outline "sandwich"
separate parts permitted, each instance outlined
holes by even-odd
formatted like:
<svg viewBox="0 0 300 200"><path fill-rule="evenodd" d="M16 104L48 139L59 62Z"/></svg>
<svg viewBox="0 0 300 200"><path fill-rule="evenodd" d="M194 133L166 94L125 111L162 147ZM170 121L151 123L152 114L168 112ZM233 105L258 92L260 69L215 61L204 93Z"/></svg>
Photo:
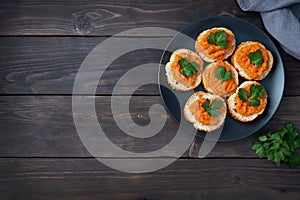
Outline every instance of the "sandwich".
<svg viewBox="0 0 300 200"><path fill-rule="evenodd" d="M165 68L166 72L167 80L170 86L174 89L180 91L188 91L193 89L197 87L201 82L201 74L203 70L203 62L200 56L194 52L190 50L186 49L179 49L175 51L174 51L170 58L169 62L167 63Z"/></svg>
<svg viewBox="0 0 300 200"><path fill-rule="evenodd" d="M187 121L193 123L193 125L197 130L201 130L206 132L210 132L215 130L221 127L225 120L227 110L226 106L226 102L220 96L214 95L210 93L200 91L195 93L190 97L184 107L184 116Z"/></svg>
<svg viewBox="0 0 300 200"><path fill-rule="evenodd" d="M214 62L219 60L223 60L227 59L230 55L232 55L235 49L236 45L236 41L234 33L228 29L223 27L216 27L218 28L214 28L206 30L200 33L197 38L195 44L196 53L198 53L201 57L201 58L207 62Z"/></svg>
<svg viewBox="0 0 300 200"><path fill-rule="evenodd" d="M253 81L245 81L238 87L235 93L230 96L227 100L228 108L229 112L233 118L239 121L244 122L248 122L252 121L264 112L265 109L267 104L267 93L264 87L259 82Z"/></svg>
<svg viewBox="0 0 300 200"><path fill-rule="evenodd" d="M265 48L265 46L258 42L248 41L246 42L242 42L238 47L231 59L231 61L235 68L237 69L240 76L248 80L262 80L268 75L272 68L273 64L273 57L271 52Z"/></svg>
<svg viewBox="0 0 300 200"><path fill-rule="evenodd" d="M234 93L239 84L238 75L237 71L235 69L231 64L226 61L216 61L218 62L211 63L205 68L203 73L202 76L204 88L209 92L220 96L229 96Z"/></svg>

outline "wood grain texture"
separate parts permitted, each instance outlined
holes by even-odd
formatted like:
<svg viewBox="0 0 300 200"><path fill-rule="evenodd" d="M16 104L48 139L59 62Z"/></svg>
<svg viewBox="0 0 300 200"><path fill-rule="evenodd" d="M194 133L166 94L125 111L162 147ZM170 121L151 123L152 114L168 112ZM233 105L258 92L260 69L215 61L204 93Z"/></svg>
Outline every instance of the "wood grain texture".
<svg viewBox="0 0 300 200"><path fill-rule="evenodd" d="M0 94L72 94L73 86L76 74L83 61L90 51L108 37L5 37L0 39ZM148 63L159 63L163 51L151 49L143 49L130 52L120 57L111 64L106 70L98 83L97 94L111 94L115 85L122 75L137 66ZM285 68L286 80L285 95L300 95L300 80L299 78L300 74L299 61L286 54L279 47ZM159 95L157 84L141 86L136 92L136 94L144 95ZM132 83L127 83L120 86L123 90L123 94L128 94L129 90L137 86ZM104 71L103 66L101 68L101 60L105 61L106 57L102 57L99 62L96 70ZM140 79L147 79L147 72L135 78ZM88 87L93 83L89 78L85 83L85 87ZM167 43L172 38L168 37L160 38ZM157 79L156 74L151 79ZM152 67L158 68L158 64ZM92 70L90 74L94 74Z"/></svg>
<svg viewBox="0 0 300 200"><path fill-rule="evenodd" d="M45 1L40 0L36 1L20 1L16 2L6 1L1 1L0 6L1 10L0 15L1 19L0 24L1 28L0 35L93 35L102 36L113 35L119 32L133 28L152 26L168 28L178 30L193 21L210 16L219 15L232 15L247 19L263 28L261 19L258 14L249 12L243 12L233 0L220 1L200 0L202 1L184 0L176 1L168 0L166 1L152 0L141 1L137 0L133 0L116 1L112 0L98 1L94 0L88 1L84 1L76 0L67 2L57 1Z"/></svg>
<svg viewBox="0 0 300 200"><path fill-rule="evenodd" d="M299 198L300 188L300 169L288 169L285 165L281 168L277 168L270 162L266 160L230 159L184 159L178 160L166 168L155 172L143 174L128 174L113 170L103 165L94 159L13 159L2 158L0 162L0 198L8 200L19 199L43 200L58 199L71 200L87 199L91 200L106 199L145 199L149 200L156 199L173 199L177 200L186 199L243 199L247 200L258 199L283 199L290 200Z"/></svg>
<svg viewBox="0 0 300 200"><path fill-rule="evenodd" d="M272 162L265 159L258 159L251 147L260 134L269 129L276 130L282 127L285 122L291 122L300 129L300 98L299 61L285 54L276 42L285 66L286 80L285 95L278 110L270 122L254 135L237 141L218 143L205 159L196 159L203 141L200 137L195 139L180 158L169 166L161 170L144 174L128 174L114 170L100 163L86 150L79 137L74 125L73 114L86 123L92 115L85 116L81 113L72 113L72 90L76 74L81 64L90 51L103 41L120 32L135 28L154 26L178 30L196 20L210 16L227 15L239 17L253 23L266 32L259 14L252 12L243 12L234 0L215 1L207 0L167 0L163 1L155 0L100 0L45 1L39 0L14 1L4 0L0 2L0 134L0 200L48 200L52 199L71 200L127 199L136 200L173 199L247 199L298 199L300 191L300 168L291 169L284 165L278 169ZM110 108L112 90L121 76L136 66L151 62L158 63L162 52L154 49L145 49L128 53L115 60L104 73L97 85L96 110L98 120L109 139L120 148L133 152L141 153L154 151L166 145L175 136L178 126L169 115L153 113L158 120L166 119L166 123L161 132L149 139L140 139L125 135L115 123ZM149 84L137 89L130 101L130 116L120 112L116 115L131 120L141 126L145 126L150 123L149 108L155 104L162 104L157 85ZM137 86L132 83L121 84L122 95L128 95L128 91ZM118 159L115 153L107 149L102 152L102 158ZM155 38L170 40L171 36L167 34L161 35L154 32ZM86 79L83 86L87 88L94 83ZM149 38L149 35L138 35L131 38ZM126 106L122 98L119 105ZM144 80L145 76L140 76L136 78ZM192 137L188 132L186 137ZM96 70L105 70L100 67Z"/></svg>
<svg viewBox="0 0 300 200"><path fill-rule="evenodd" d="M0 123L1 129L0 152L0 157L92 157L84 147L75 129L72 113L71 97L67 96L2 96L0 99ZM153 151L161 148L170 142L178 130L178 126L169 115L154 115L162 120L166 117L166 123L163 129L156 135L149 139L138 139L125 134L118 127L115 123L111 113L110 104L110 97L101 97L96 97L96 109L98 119L103 130L107 135L111 141L121 148L133 152L139 153ZM253 143L261 133L269 129L274 130L278 130L288 121L294 123L297 128L300 128L300 107L296 106L300 99L300 97L285 97L282 102L278 110L270 122L260 131L250 137L240 140L232 142L218 143L207 157L216 158L252 158L256 157L251 147ZM131 98L130 105L131 118L139 125L144 126L151 122L148 115L149 107L155 104L161 104L161 99L157 96L136 96ZM201 145L203 140L198 137L194 145L184 153L183 157L197 157ZM111 157L115 156L114 152L108 150L102 152L104 157ZM82 116L82 120L87 121L88 117L84 117L81 113L73 113L77 116ZM120 99L120 106L126 106L126 104ZM117 116L128 117L123 113L118 113ZM187 132L187 137L191 135Z"/></svg>
<svg viewBox="0 0 300 200"><path fill-rule="evenodd" d="M84 38L62 37L52 37L48 38L40 37L27 37L25 38L15 37L0 38L0 48L2 53L0 56L0 83L1 93L18 94L72 94L73 86L77 71L86 57L93 48L107 38ZM147 63L159 63L162 51L151 49L144 49L130 52L121 56L110 65L104 73L98 84L97 94L111 94L115 85L121 76L129 70L139 65ZM158 95L158 90L157 85L148 85L136 91L138 93ZM106 66L101 65L101 61L105 61L106 57L103 56L95 65L98 67L95 70L103 72ZM134 87L133 83L121 85L125 92ZM92 80L88 79L84 83L86 88L92 84ZM164 38L166 44L171 38ZM146 72L142 76L136 78L144 79ZM94 71L91 71L89 75L93 77ZM152 79L157 79L157 72ZM153 67L158 67L158 64Z"/></svg>

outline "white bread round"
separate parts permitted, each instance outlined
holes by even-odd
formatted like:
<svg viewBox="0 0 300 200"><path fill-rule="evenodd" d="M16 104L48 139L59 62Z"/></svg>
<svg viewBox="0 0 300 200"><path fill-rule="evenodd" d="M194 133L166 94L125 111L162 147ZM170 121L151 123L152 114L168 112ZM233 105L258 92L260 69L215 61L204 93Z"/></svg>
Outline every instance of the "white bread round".
<svg viewBox="0 0 300 200"><path fill-rule="evenodd" d="M231 61L235 68L237 69L240 76L248 80L261 80L263 79L268 75L272 68L273 64L273 60L274 60L271 52L265 48L265 46L258 42L248 41L244 42L242 42L238 47L231 59ZM268 60L267 69L257 78L253 78L247 74L245 70L238 64L237 59L237 52L241 50L242 48L253 44L258 44L260 48L265 49L268 55Z"/></svg>
<svg viewBox="0 0 300 200"><path fill-rule="evenodd" d="M207 72L212 68L216 66L217 62L213 62L215 63L210 63L204 70L203 75L202 73L203 84L204 88L209 92L220 96L229 96L235 92L235 90L226 93L225 91L221 94L216 91L211 87L209 79L208 74ZM238 72L236 70L231 64L226 61L223 61L230 67L232 74L232 78L236 83L237 87L239 83L238 75Z"/></svg>
<svg viewBox="0 0 300 200"><path fill-rule="evenodd" d="M256 84L262 85L261 84L255 81L246 81L240 85L237 89L236 92L227 99L228 108L229 112L233 118L239 121L244 122L248 122L252 121L256 118L261 114L263 113L266 107L267 103L267 93L265 92L266 93L266 97L264 99L264 103L263 101L264 107L259 113L257 113L247 116L242 115L236 111L236 107L235 98L237 94L238 96L238 90L241 88L243 88L249 85Z"/></svg>
<svg viewBox="0 0 300 200"><path fill-rule="evenodd" d="M225 108L226 106L226 101L225 103L224 99L219 96L208 93L201 91L195 93L190 97L185 105L184 110L184 116L186 119L188 121L192 123L193 123L193 125L197 130L201 130L206 132L210 132L215 130L221 127L225 120L227 109L228 108L226 108L225 113L221 113L219 122L217 124L213 125L207 125L203 124L197 120L193 114L191 113L190 108L191 104L192 104L199 99L199 96L197 95L201 95L204 98L222 100L224 103Z"/></svg>
<svg viewBox="0 0 300 200"><path fill-rule="evenodd" d="M214 27L216 28L209 29L204 31L199 34L196 40L195 46L196 52L197 53L201 56L201 58L207 62L214 62L219 60L221 59L215 59L211 58L211 56L207 54L203 48L199 45L197 45L197 41L201 41L201 40L205 35L208 31L213 30L224 30L226 33L234 36L232 41L230 45L230 47L229 51L225 53L224 58L223 60L227 59L230 55L232 55L234 51L236 46L236 42L235 35L233 33L233 32L226 28L222 27Z"/></svg>
<svg viewBox="0 0 300 200"><path fill-rule="evenodd" d="M178 50L174 51L170 58L169 62L167 63L165 68L166 72L167 80L169 84L172 88L173 89L181 91L188 91L193 89L200 85L202 77L201 78L201 73L203 70L203 62L199 55L192 51L188 49L176 49ZM195 83L195 84L191 86L187 86L177 81L173 78L172 72L172 68L171 66L174 61L175 63L176 57L176 55L185 55L188 54L194 57L197 57L200 62L201 60L199 72L200 70L200 72L196 78Z"/></svg>

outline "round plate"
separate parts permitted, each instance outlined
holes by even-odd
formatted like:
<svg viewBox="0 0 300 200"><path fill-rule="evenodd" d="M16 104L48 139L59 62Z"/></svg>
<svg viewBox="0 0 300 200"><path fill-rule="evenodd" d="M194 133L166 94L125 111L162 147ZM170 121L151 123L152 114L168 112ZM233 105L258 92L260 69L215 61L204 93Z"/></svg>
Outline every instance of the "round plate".
<svg viewBox="0 0 300 200"><path fill-rule="evenodd" d="M272 52L274 59L273 68L269 74L261 83L267 91L268 95L268 103L266 109L263 114L251 122L245 123L240 122L232 118L228 112L225 121L221 134L218 141L232 141L244 138L256 132L264 126L271 118L273 116L279 105L283 94L284 86L284 73L283 64L279 53L275 45L269 37L260 29L254 25L248 22L238 18L227 16L218 16L199 20L190 24L181 30L180 32L190 37L195 40L200 32L215 27L225 27L231 30L235 34L237 45L244 41L256 41L260 42L266 46L266 48ZM189 132L195 134L195 129L191 123L187 122L183 116L179 106L178 97L185 103L190 96L185 92L174 91L168 84L165 72L165 65L169 60L172 53L167 50L172 49L186 48L195 51L194 42L182 40L181 34L177 34L170 42L163 53L160 63L158 78L158 83L161 97L167 110L176 122L181 123L181 126ZM213 136L210 138L208 133L199 130L196 135L209 140L214 140ZM193 91L205 91L202 84ZM244 79L240 78L240 83L244 82ZM204 67L208 64L204 63ZM230 58L226 60L230 61Z"/></svg>

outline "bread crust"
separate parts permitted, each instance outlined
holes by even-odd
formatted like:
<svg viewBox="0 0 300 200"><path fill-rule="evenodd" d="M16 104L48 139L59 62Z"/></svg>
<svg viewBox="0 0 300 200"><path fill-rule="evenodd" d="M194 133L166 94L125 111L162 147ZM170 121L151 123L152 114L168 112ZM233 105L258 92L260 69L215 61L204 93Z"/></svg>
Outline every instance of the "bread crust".
<svg viewBox="0 0 300 200"><path fill-rule="evenodd" d="M227 108L225 109L225 113L221 113L220 120L217 124L213 125L206 125L201 123L197 120L196 120L194 116L190 111L190 105L199 99L199 95L204 98L221 100L224 102L224 106L227 107L226 104L226 103L222 97L210 93L202 92L204 91L200 91L195 93L190 97L189 98L184 107L184 116L186 120L192 123L193 123L193 125L197 130L201 130L206 132L210 132L218 129L223 125L226 117L227 112Z"/></svg>
<svg viewBox="0 0 300 200"><path fill-rule="evenodd" d="M245 41L247 42L242 42L238 47L231 59L231 61L233 65L237 70L240 76L246 79L247 80L262 80L268 75L272 68L274 60L273 57L272 53L268 50L266 49L264 45L258 42L250 41ZM268 66L266 70L257 78L254 78L248 75L244 69L238 64L237 59L237 53L242 50L242 48L246 47L247 46L253 45L254 44L258 44L259 47L266 50L269 59L268 62Z"/></svg>
<svg viewBox="0 0 300 200"><path fill-rule="evenodd" d="M203 63L203 62L200 56L194 52L188 49L186 49L180 48L182 49L177 49L177 50L173 52L168 63L167 63L165 68L167 79L168 82L172 89L178 90L179 91L188 91L193 89L200 85L202 79ZM174 61L175 63L176 57L176 55L185 55L188 54L194 57L197 57L200 62L200 66L199 70L200 72L196 78L195 84L192 86L187 86L177 81L173 78L172 72L172 68L171 66Z"/></svg>
<svg viewBox="0 0 300 200"><path fill-rule="evenodd" d="M216 91L211 87L208 75L208 71L212 69L212 68L216 66L217 62L212 62L214 63L211 63L207 66L206 67L203 72L202 77L203 85L206 91L207 91L214 94L221 96L229 96L235 92L235 90L234 90L230 92L225 93L225 90L224 93L219 93ZM229 62L225 61L224 61L230 68L232 73L232 77L236 83L237 87L239 83L238 75L238 72L236 70Z"/></svg>
<svg viewBox="0 0 300 200"><path fill-rule="evenodd" d="M262 85L258 82L254 81L245 81L237 88L235 93L230 96L227 100L227 104L228 110L231 116L235 119L242 122L250 122L257 118L257 117L263 113L266 107L267 103L267 98L268 98L266 90L265 91L266 97L265 95L264 107L259 113L255 113L251 115L247 116L244 116L237 112L235 108L236 107L235 98L237 94L238 96L238 90L241 88L243 88L249 85L256 84Z"/></svg>
<svg viewBox="0 0 300 200"><path fill-rule="evenodd" d="M198 53L203 60L207 62L214 62L219 60L223 60L227 59L230 55L232 55L235 49L236 45L236 41L234 33L230 30L224 27L213 27L215 28L208 29L200 33L197 38L195 43L195 47L196 53ZM226 53L225 54L223 59L216 59L210 58L212 57L208 55L198 42L204 37L206 33L212 30L217 30L215 29L220 30L224 30L226 33L234 36L232 42L231 42L229 51Z"/></svg>

